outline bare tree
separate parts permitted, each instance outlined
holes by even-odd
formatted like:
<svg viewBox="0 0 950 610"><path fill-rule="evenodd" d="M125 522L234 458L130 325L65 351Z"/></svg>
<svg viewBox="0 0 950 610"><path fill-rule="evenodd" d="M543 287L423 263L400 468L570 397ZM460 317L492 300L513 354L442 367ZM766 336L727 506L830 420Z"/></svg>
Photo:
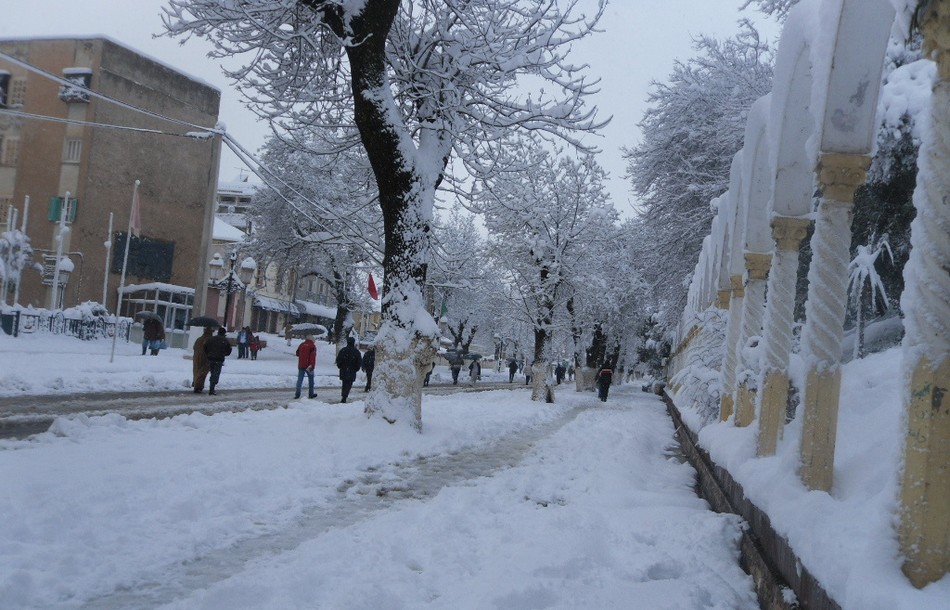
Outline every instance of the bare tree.
<svg viewBox="0 0 950 610"><path fill-rule="evenodd" d="M367 412L391 422L404 421L421 430L421 382L435 351L436 326L425 309L422 291L428 264L428 238L436 191L447 177L446 166L454 154L474 175L493 171L498 151L512 132L532 131L580 145L573 132L597 129L595 110L584 107L595 86L581 75L585 66L573 66L568 59L570 44L590 34L603 12L605 0L599 0L597 13L589 19L575 14L576 2L549 0L367 0L358 3L317 0L171 0L164 19L171 35L195 34L209 38L217 47L216 56L251 54L244 67L231 73L256 109L277 126L323 126L327 135L341 125L355 124L375 175L385 226L383 324L377 339L377 382L367 400ZM330 142L341 149L353 144L352 139L341 137Z"/></svg>

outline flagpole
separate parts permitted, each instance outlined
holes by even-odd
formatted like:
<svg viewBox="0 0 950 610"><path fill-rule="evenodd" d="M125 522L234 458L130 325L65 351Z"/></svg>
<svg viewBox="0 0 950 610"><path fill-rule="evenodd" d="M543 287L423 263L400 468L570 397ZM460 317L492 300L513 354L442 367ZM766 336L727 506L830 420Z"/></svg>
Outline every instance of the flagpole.
<svg viewBox="0 0 950 610"><path fill-rule="evenodd" d="M109 277L109 264L112 245L113 233L113 221L114 213L110 211L109 218L109 224L106 243L106 252L104 270L103 290L102 301L103 306L107 308L108 289Z"/></svg>
<svg viewBox="0 0 950 610"><path fill-rule="evenodd" d="M136 180L134 184L133 194L125 245L122 268L120 278L120 286L118 291L117 306L115 312L115 327L113 335L112 349L110 356L110 364L114 359L115 347L119 329L119 318L121 310L123 292L125 284L128 257L132 234L133 217L136 213L136 199L140 181Z"/></svg>

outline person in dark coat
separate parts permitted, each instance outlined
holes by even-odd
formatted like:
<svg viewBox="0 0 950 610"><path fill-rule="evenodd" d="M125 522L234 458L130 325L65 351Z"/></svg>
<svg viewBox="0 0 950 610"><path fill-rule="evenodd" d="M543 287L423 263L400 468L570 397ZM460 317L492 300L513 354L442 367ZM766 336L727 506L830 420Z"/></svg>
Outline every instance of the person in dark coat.
<svg viewBox="0 0 950 610"><path fill-rule="evenodd" d="M371 390L372 377L375 364L375 348L371 347L362 357L362 369L366 375L366 380L365 393Z"/></svg>
<svg viewBox="0 0 950 610"><path fill-rule="evenodd" d="M238 359L246 359L248 356L248 349L250 336L250 332L249 328L245 326L246 327L241 328L237 335Z"/></svg>
<svg viewBox="0 0 950 610"><path fill-rule="evenodd" d="M598 372L595 379L598 387L598 396L602 402L606 402L610 386L612 381L613 371L609 364L606 362Z"/></svg>
<svg viewBox="0 0 950 610"><path fill-rule="evenodd" d="M158 343L165 339L165 330L162 321L149 317L143 323L143 336L142 355L145 355L147 348L151 350L150 354L154 356L159 353Z"/></svg>
<svg viewBox="0 0 950 610"><path fill-rule="evenodd" d="M555 372L556 384L559 385L563 382L566 374L566 368L562 362L559 362L555 368Z"/></svg>
<svg viewBox="0 0 950 610"><path fill-rule="evenodd" d="M347 346L340 350L336 358L336 364L340 372L340 378L342 382L342 389L341 402L345 403L362 363L362 357L359 351L355 346L355 338L348 337L347 342Z"/></svg>
<svg viewBox="0 0 950 610"><path fill-rule="evenodd" d="M434 370L436 365L434 361L431 365L430 369L426 374L424 378L423 386L428 388L430 381L431 375Z"/></svg>
<svg viewBox="0 0 950 610"><path fill-rule="evenodd" d="M313 340L313 335L307 335L301 344L297 346L297 388L294 394L294 398L300 398L300 388L303 384L303 376L307 375L307 383L310 388L306 398L316 398L317 394L313 388L313 370L317 365L317 347Z"/></svg>
<svg viewBox="0 0 950 610"><path fill-rule="evenodd" d="M518 369L518 364L515 359L510 360L508 365L509 375L509 383L513 383L514 377Z"/></svg>
<svg viewBox="0 0 950 610"><path fill-rule="evenodd" d="M218 334L208 339L204 344L203 348L209 362L210 378L209 395L216 395L215 388L219 380L222 367L227 356L231 354L232 348L226 336L226 329L222 327L218 329Z"/></svg>
<svg viewBox="0 0 950 610"><path fill-rule="evenodd" d="M193 389L194 393L202 393L203 391L206 379L210 371L210 364L204 349L205 344L213 335L213 328L209 327L205 327L202 335L193 343Z"/></svg>
<svg viewBox="0 0 950 610"><path fill-rule="evenodd" d="M457 385L459 376L463 363L462 359L459 357L457 357L450 362L450 368L452 376L453 381L453 385Z"/></svg>

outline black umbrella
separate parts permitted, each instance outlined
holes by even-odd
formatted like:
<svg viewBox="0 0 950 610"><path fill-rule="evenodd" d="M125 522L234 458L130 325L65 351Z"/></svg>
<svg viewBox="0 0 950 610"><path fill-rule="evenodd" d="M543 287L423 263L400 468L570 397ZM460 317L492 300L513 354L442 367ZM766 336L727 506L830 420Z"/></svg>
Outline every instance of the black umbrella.
<svg viewBox="0 0 950 610"><path fill-rule="evenodd" d="M163 318L157 314L151 311L143 310L145 311L140 311L133 315L135 319L152 319L160 321L163 321Z"/></svg>
<svg viewBox="0 0 950 610"><path fill-rule="evenodd" d="M211 327L218 327L222 324L217 320L213 318L204 316L201 316L193 318L186 323L186 326Z"/></svg>

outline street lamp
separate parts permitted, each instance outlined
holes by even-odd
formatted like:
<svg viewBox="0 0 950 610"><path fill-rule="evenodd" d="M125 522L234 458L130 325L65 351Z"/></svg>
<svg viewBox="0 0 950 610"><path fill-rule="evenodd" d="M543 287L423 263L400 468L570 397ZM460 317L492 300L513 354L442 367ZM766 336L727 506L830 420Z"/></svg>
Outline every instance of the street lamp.
<svg viewBox="0 0 950 610"><path fill-rule="evenodd" d="M229 269L225 276L224 271L224 260L220 253L215 253L209 264L209 273L211 284L226 292L223 326L233 331L229 323L232 317L231 313L232 295L238 290L244 290L248 282L256 269L256 263L250 258L246 258L242 263L238 272L235 272L237 253L233 251L228 255Z"/></svg>

